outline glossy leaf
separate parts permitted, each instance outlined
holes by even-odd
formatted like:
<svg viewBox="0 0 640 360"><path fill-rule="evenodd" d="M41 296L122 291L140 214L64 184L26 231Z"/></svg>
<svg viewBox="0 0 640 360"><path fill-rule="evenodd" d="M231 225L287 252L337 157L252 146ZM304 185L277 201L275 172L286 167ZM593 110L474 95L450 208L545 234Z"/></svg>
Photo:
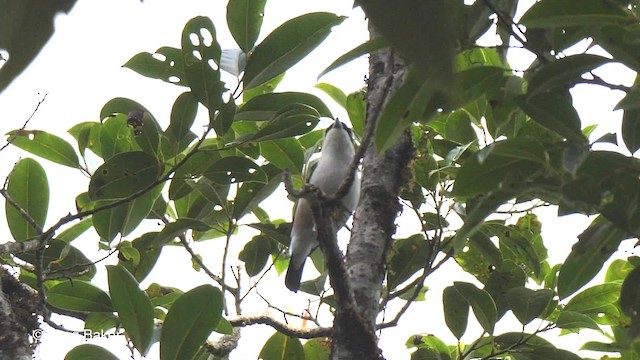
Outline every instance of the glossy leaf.
<svg viewBox="0 0 640 360"><path fill-rule="evenodd" d="M331 360L331 344L329 340L322 338L314 338L316 339L311 339L305 342L303 346L305 356L304 357L305 360Z"/></svg>
<svg viewBox="0 0 640 360"><path fill-rule="evenodd" d="M191 92L185 92L178 96L173 105L170 117L170 123L165 132L172 135L172 138L179 141L189 135L197 113L198 103L196 99Z"/></svg>
<svg viewBox="0 0 640 360"><path fill-rule="evenodd" d="M46 174L42 166L36 161L30 158L26 158L19 161L8 176L7 193L18 206L41 228L44 226L47 216L49 201L49 187ZM16 241L23 241L38 236L38 231L23 216L20 211L7 201L5 207L7 221L11 234Z"/></svg>
<svg viewBox="0 0 640 360"><path fill-rule="evenodd" d="M626 233L619 229L609 222L600 217L595 219L587 229L582 234L578 236L578 241L572 248L571 252L562 266L558 278L558 294L561 299L566 297L572 294L592 279L600 270L605 262L618 247L620 242L627 238Z"/></svg>
<svg viewBox="0 0 640 360"><path fill-rule="evenodd" d="M492 333L497 319L497 312L495 302L486 290L479 289L473 284L462 282L454 282L454 287L465 299L470 305L476 318L485 331Z"/></svg>
<svg viewBox="0 0 640 360"><path fill-rule="evenodd" d="M370 53L388 46L382 38L374 38L363 43L357 46L351 50L344 54L339 57L323 70L322 70L318 76L318 80L319 79L326 74L360 57Z"/></svg>
<svg viewBox="0 0 640 360"><path fill-rule="evenodd" d="M213 118L214 112L219 109L222 102L222 94L225 90L224 83L220 81L220 72L217 66L220 62L221 51L220 46L217 41L215 28L211 20L206 17L199 16L190 20L185 26L182 33L181 43L184 62L184 69L187 81L193 93L200 103L209 108L210 122Z"/></svg>
<svg viewBox="0 0 640 360"><path fill-rule="evenodd" d="M72 146L62 138L46 132L38 130L15 130L8 133L8 140L11 144L31 153L56 163L74 168L79 168L80 166L78 158Z"/></svg>
<svg viewBox="0 0 640 360"><path fill-rule="evenodd" d="M263 126L254 134L249 136L252 142L257 142L285 138L303 134L312 130L317 125L320 116L316 110L306 105L295 103L285 107L274 115L275 116Z"/></svg>
<svg viewBox="0 0 640 360"><path fill-rule="evenodd" d="M422 120L436 90L433 86L433 82L416 72L409 72L400 88L396 90L388 101L387 101L377 122L374 136L377 152L381 153L390 148L397 140L407 127L415 121Z"/></svg>
<svg viewBox="0 0 640 360"><path fill-rule="evenodd" d="M266 0L232 0L228 2L226 18L229 30L238 45L245 53L249 53L253 48L259 34L263 19Z"/></svg>
<svg viewBox="0 0 640 360"><path fill-rule="evenodd" d="M294 138L287 138L271 141L264 141L260 143L261 154L265 159L279 168L284 170L288 170L293 174L301 174L304 162L304 152L300 143L301 142Z"/></svg>
<svg viewBox="0 0 640 360"><path fill-rule="evenodd" d="M331 97L334 101L344 108L346 107L347 96L344 92L335 86L327 83L319 83L314 86L321 90Z"/></svg>
<svg viewBox="0 0 640 360"><path fill-rule="evenodd" d="M174 302L166 316L162 328L162 333L160 339L160 359L165 360L173 360L192 359L207 339L210 333L214 331L221 318L223 306L223 296L220 290L210 285L201 285L183 294Z"/></svg>
<svg viewBox="0 0 640 360"><path fill-rule="evenodd" d="M155 183L164 170L164 165L155 157L144 152L138 151L133 152L121 153L112 157L97 169L91 179L89 186L89 195L92 200L117 199L124 198L143 190Z"/></svg>
<svg viewBox="0 0 640 360"><path fill-rule="evenodd" d="M430 252L430 247L423 235L417 234L405 239L394 240L392 254L388 263L388 268L387 279L389 288L393 289L408 279L421 269L424 268L429 260Z"/></svg>
<svg viewBox="0 0 640 360"><path fill-rule="evenodd" d="M55 239L63 241L68 243L76 239L88 230L92 225L92 220L91 215L83 219L79 222L66 229L57 235Z"/></svg>
<svg viewBox="0 0 640 360"><path fill-rule="evenodd" d="M576 142L584 142L585 140L581 130L581 124L580 119L576 110L573 106L571 95L566 90L556 90L538 94L533 97L528 97L520 96L515 99L520 108L535 121L547 128L554 131L563 137Z"/></svg>
<svg viewBox="0 0 640 360"><path fill-rule="evenodd" d="M611 59L597 55L587 54L575 54L577 55L568 56L551 62L542 66L536 71L532 75L528 80L528 95L532 97L555 87L565 85L572 86L581 79L581 75L594 69L611 61Z"/></svg>
<svg viewBox="0 0 640 360"><path fill-rule="evenodd" d="M329 13L309 13L289 20L273 31L259 44L255 48L248 60L243 79L245 89L253 88L273 78L282 73L298 62L319 45L329 34L332 27L342 22L346 18Z"/></svg>
<svg viewBox="0 0 640 360"><path fill-rule="evenodd" d="M600 332L600 328L594 320L588 316L583 314L566 310L564 310L559 313L557 320L555 322L558 327L562 329L578 329L587 328L596 330Z"/></svg>
<svg viewBox="0 0 640 360"><path fill-rule="evenodd" d="M104 348L96 345L90 344L83 344L75 347L66 354L64 360L92 360L96 359L107 360L118 360L119 358Z"/></svg>
<svg viewBox="0 0 640 360"><path fill-rule="evenodd" d="M264 172L255 162L248 158L236 156L227 156L216 161L204 171L202 175L208 178L216 184L222 185L245 182L255 182L266 183L268 179L266 174Z"/></svg>
<svg viewBox="0 0 640 360"><path fill-rule="evenodd" d="M245 245L242 251L238 254L238 259L244 262L246 271L249 276L256 276L263 270L268 260L271 253L271 245L269 240L265 236L258 235L248 242Z"/></svg>
<svg viewBox="0 0 640 360"><path fill-rule="evenodd" d="M144 291L140 290L138 283L135 279L124 267L120 266L107 265L107 269L109 289L113 304L117 312L123 327L127 333L134 346L142 355L146 354L150 347L153 334L153 307L149 298Z"/></svg>
<svg viewBox="0 0 640 360"><path fill-rule="evenodd" d="M267 121L273 118L279 112L283 109L292 104L303 104L316 110L319 114L319 116L333 118L332 114L323 101L316 96L311 94L298 92L283 92L281 93L270 93L256 96L252 98L238 109L235 115L235 120L254 121Z"/></svg>
<svg viewBox="0 0 640 360"><path fill-rule="evenodd" d="M524 325L529 323L544 312L555 293L548 289L532 290L525 287L517 287L507 291L507 300L511 309L518 320Z"/></svg>
<svg viewBox="0 0 640 360"><path fill-rule="evenodd" d="M528 28L553 27L563 27L583 25L595 26L610 23L618 23L623 22L629 17L622 8L597 0L584 0L579 3L571 0L555 0L553 1L543 1L535 4L522 16L521 23Z"/></svg>
<svg viewBox="0 0 640 360"><path fill-rule="evenodd" d="M461 339L465 332L467 327L470 304L467 301L453 285L448 287L443 290L443 306L445 321L448 328L457 339Z"/></svg>
<svg viewBox="0 0 640 360"><path fill-rule="evenodd" d="M108 294L90 283L76 280L74 281L65 281L54 286L47 291L47 300L48 304L61 309L79 312L111 312L115 311L112 304L111 299Z"/></svg>
<svg viewBox="0 0 640 360"><path fill-rule="evenodd" d="M269 338L261 350L259 356L260 359L269 360L305 359L304 349L299 339L294 337L290 337L280 333L276 333Z"/></svg>
<svg viewBox="0 0 640 360"><path fill-rule="evenodd" d="M184 62L180 49L169 47L161 47L153 54L146 52L142 52L135 55L122 66L128 68L143 76L164 81L170 83L187 87L187 83L184 71Z"/></svg>

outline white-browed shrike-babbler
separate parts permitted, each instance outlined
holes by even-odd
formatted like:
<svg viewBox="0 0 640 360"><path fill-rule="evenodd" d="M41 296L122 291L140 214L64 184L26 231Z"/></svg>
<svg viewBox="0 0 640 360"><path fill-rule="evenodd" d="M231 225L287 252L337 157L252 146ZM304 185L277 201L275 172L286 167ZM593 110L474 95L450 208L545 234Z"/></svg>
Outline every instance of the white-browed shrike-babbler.
<svg viewBox="0 0 640 360"><path fill-rule="evenodd" d="M326 131L322 147L321 155L308 183L315 185L327 196L333 196L347 176L355 153L351 129L337 119ZM309 200L300 197L298 201L294 216L289 249L291 256L289 265L285 279L285 285L292 291L297 292L300 287L302 273L305 262L310 253L319 245L317 238L317 230ZM359 174L356 173L353 182L349 191L341 200L343 215L334 218L336 229L340 229L345 224L357 205L360 194L360 183Z"/></svg>

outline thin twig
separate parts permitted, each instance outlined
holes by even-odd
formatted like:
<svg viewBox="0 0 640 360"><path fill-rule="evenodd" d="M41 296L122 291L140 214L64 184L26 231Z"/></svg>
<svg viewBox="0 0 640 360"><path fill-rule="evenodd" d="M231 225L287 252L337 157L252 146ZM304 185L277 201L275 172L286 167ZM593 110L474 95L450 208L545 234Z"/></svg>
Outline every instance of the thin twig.
<svg viewBox="0 0 640 360"><path fill-rule="evenodd" d="M39 100L35 108L32 113L29 117L24 123L20 129L20 130L24 130L27 126L46 99L46 98L48 94L47 92L42 98L43 99ZM15 135L10 137L7 141L8 142L1 147L0 146L0 151L4 150L4 149L10 145L17 136L18 135Z"/></svg>

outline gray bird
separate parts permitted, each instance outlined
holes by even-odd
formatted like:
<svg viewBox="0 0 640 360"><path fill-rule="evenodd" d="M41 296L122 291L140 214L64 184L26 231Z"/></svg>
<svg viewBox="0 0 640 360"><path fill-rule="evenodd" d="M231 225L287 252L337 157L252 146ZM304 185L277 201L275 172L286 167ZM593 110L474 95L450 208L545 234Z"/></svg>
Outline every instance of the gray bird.
<svg viewBox="0 0 640 360"><path fill-rule="evenodd" d="M316 167L311 176L309 183L316 185L326 196L333 196L347 175L355 153L351 129L337 119L326 131L322 147L322 152ZM285 279L285 284L292 292L297 292L300 287L302 272L306 259L319 244L317 240L317 230L310 204L308 200L302 198L298 200L294 216L289 249L291 256L289 265ZM340 229L346 222L357 206L360 193L360 176L356 172L354 180L348 193L341 200L344 214L336 219L336 228Z"/></svg>

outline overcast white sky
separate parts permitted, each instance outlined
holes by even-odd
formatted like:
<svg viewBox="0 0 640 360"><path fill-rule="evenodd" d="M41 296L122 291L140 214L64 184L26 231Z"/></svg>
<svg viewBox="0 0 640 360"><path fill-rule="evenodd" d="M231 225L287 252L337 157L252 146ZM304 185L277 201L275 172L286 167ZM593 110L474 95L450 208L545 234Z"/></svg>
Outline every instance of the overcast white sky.
<svg viewBox="0 0 640 360"><path fill-rule="evenodd" d="M3 120L0 124L0 133L20 128L44 94L49 94L27 128L50 131L73 143L73 138L65 133L74 124L84 121L96 121L103 104L115 97L128 97L141 103L153 113L164 128L168 123L168 118L173 101L184 89L155 80L144 78L121 66L136 53L143 51L152 52L163 45L179 47L181 31L185 23L194 16L205 15L213 19L222 48L233 48L235 44L225 26L226 1L172 1L148 0L143 3L133 0L93 1L79 0L70 14L57 17L55 35L32 64L0 97ZM318 1L269 0L261 38L288 18L310 11L328 11L355 16L335 29L328 42L291 71L279 89L308 91L315 83L318 72L340 55L366 39L367 34L364 19L359 10L352 11L349 0ZM408 358L404 343L409 335L419 332L433 333L452 344L454 340L442 323L440 290L452 283L453 277L438 278L437 274L428 284L434 291L430 301L421 306L414 306L401 323L399 328L385 331L380 342L388 359ZM88 181L81 173L44 161L52 190L49 223L74 210L74 196L86 188ZM586 92L584 87L574 91L576 105L586 125L595 122L606 123L597 133L618 131L621 115L610 111L618 99L606 90L596 88ZM164 269L164 273L153 281L187 290L211 280L191 270L189 256L178 248L165 251L155 270ZM574 216L549 224L545 221L544 237L548 245L553 244L552 264L562 260L586 224L584 220ZM367 68L364 58L325 76L322 80L338 86L347 92L363 87ZM59 335L53 330L46 330L38 355L41 359L61 359L72 347L85 341L72 335ZM233 353L232 359L256 358L261 347L273 331L265 327L254 327L244 331L239 350ZM262 293L283 308L298 312L306 307L303 295L290 293L278 282ZM10 147L3 152L0 164L0 179L5 177L18 157L26 154ZM122 339L112 338L107 340L91 340L92 344L103 345L123 359L128 356ZM614 83L632 84L633 74L619 66L611 66L607 73ZM269 212L290 219L291 204L281 192ZM89 253L90 258L98 258L96 236L91 235L73 243ZM212 248L198 247L212 269L218 269L215 255L207 256ZM258 300L253 307L245 307L246 314L262 313L266 305ZM0 233L8 234L3 210L0 215ZM411 235L415 229L400 226L398 237ZM102 273L98 275L98 285L106 289L106 276ZM82 329L82 322L69 322L68 327ZM452 265L441 271L449 273L457 273ZM148 358L157 358L157 344ZM470 333L476 336L481 332L477 326ZM546 208L545 213L551 218L554 210ZM147 287L151 281L145 280L141 287ZM345 119L345 115L335 110L338 116ZM177 268L175 264L184 264L184 268ZM455 277L468 281L470 277ZM217 246L210 242L206 246ZM565 340L559 346L567 345Z"/></svg>

